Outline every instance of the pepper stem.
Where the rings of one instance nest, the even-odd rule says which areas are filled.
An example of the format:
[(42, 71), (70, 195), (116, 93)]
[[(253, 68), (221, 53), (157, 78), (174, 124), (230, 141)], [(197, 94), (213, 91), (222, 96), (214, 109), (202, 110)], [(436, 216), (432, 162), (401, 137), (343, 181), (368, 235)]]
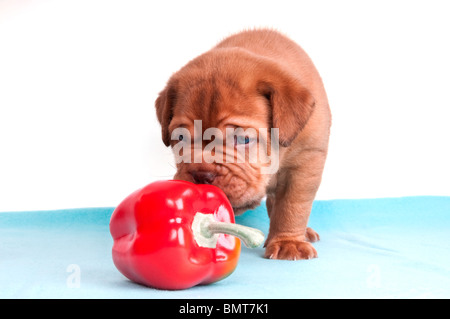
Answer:
[(240, 238), (247, 247), (251, 248), (255, 248), (261, 245), (264, 240), (264, 235), (260, 230), (253, 228), (233, 223), (216, 221), (212, 214), (205, 214), (198, 212), (195, 216), (192, 225), (194, 236), (198, 244), (203, 247), (215, 248), (219, 234), (228, 234)]

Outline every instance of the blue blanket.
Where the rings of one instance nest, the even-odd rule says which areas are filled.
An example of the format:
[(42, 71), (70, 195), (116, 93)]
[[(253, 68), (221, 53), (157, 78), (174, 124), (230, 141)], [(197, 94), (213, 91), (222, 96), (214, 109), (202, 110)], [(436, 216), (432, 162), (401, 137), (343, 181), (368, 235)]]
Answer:
[[(321, 235), (321, 241), (315, 244), (320, 258), (307, 261), (286, 261), (262, 259), (263, 248), (252, 250), (243, 247), (238, 267), (232, 275), (222, 281), (181, 291), (164, 291), (144, 287), (129, 281), (118, 272), (112, 263), (111, 254), (112, 241), (108, 226), (113, 208), (91, 208), (53, 211), (9, 212), (0, 213), (0, 298), (249, 298), (450, 298), (450, 197), (408, 197), (386, 199), (315, 201), (309, 224)], [(264, 205), (237, 218), (238, 223), (259, 228), (267, 234), (269, 222)]]

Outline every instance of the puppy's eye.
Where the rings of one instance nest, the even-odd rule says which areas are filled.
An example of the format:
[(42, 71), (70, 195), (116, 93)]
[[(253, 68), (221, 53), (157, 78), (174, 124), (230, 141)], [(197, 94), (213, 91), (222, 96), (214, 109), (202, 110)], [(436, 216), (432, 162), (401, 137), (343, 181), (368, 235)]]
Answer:
[(184, 137), (183, 135), (179, 135), (178, 138), (179, 141), (181, 141), (185, 138)]
[(248, 136), (242, 135), (244, 136), (235, 136), (235, 145), (246, 145), (250, 143), (253, 139), (252, 139)]

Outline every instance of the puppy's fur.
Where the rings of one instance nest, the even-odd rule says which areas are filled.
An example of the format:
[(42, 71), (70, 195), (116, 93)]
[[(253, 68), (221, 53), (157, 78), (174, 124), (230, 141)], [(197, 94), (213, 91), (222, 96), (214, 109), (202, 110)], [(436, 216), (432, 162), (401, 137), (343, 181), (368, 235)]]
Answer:
[(168, 146), (173, 146), (180, 141), (171, 139), (171, 134), (177, 127), (185, 127), (194, 135), (194, 120), (202, 120), (202, 130), (212, 127), (225, 131), (226, 127), (258, 128), (279, 128), (279, 170), (273, 174), (261, 174), (262, 163), (179, 163), (174, 178), (200, 183), (211, 183), (225, 191), (237, 215), (257, 206), (265, 196), (270, 222), (270, 228), (266, 244), (265, 258), (298, 260), (317, 257), (317, 252), (310, 243), (318, 240), (320, 236), (307, 225), (315, 194), (320, 184), (327, 153), (331, 116), (326, 93), (319, 74), (307, 54), (296, 44), (285, 36), (273, 30), (261, 29), (238, 33), (225, 39), (209, 51), (191, 61), (172, 76), (156, 101), (157, 118), (161, 122), (163, 143)]

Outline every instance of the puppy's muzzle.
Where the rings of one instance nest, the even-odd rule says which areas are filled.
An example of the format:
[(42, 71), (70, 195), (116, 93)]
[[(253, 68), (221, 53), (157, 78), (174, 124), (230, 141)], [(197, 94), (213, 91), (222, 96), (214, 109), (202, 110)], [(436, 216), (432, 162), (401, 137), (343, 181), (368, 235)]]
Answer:
[(212, 184), (214, 181), (216, 177), (216, 174), (212, 172), (206, 171), (193, 171), (189, 173), (191, 174), (195, 184)]

